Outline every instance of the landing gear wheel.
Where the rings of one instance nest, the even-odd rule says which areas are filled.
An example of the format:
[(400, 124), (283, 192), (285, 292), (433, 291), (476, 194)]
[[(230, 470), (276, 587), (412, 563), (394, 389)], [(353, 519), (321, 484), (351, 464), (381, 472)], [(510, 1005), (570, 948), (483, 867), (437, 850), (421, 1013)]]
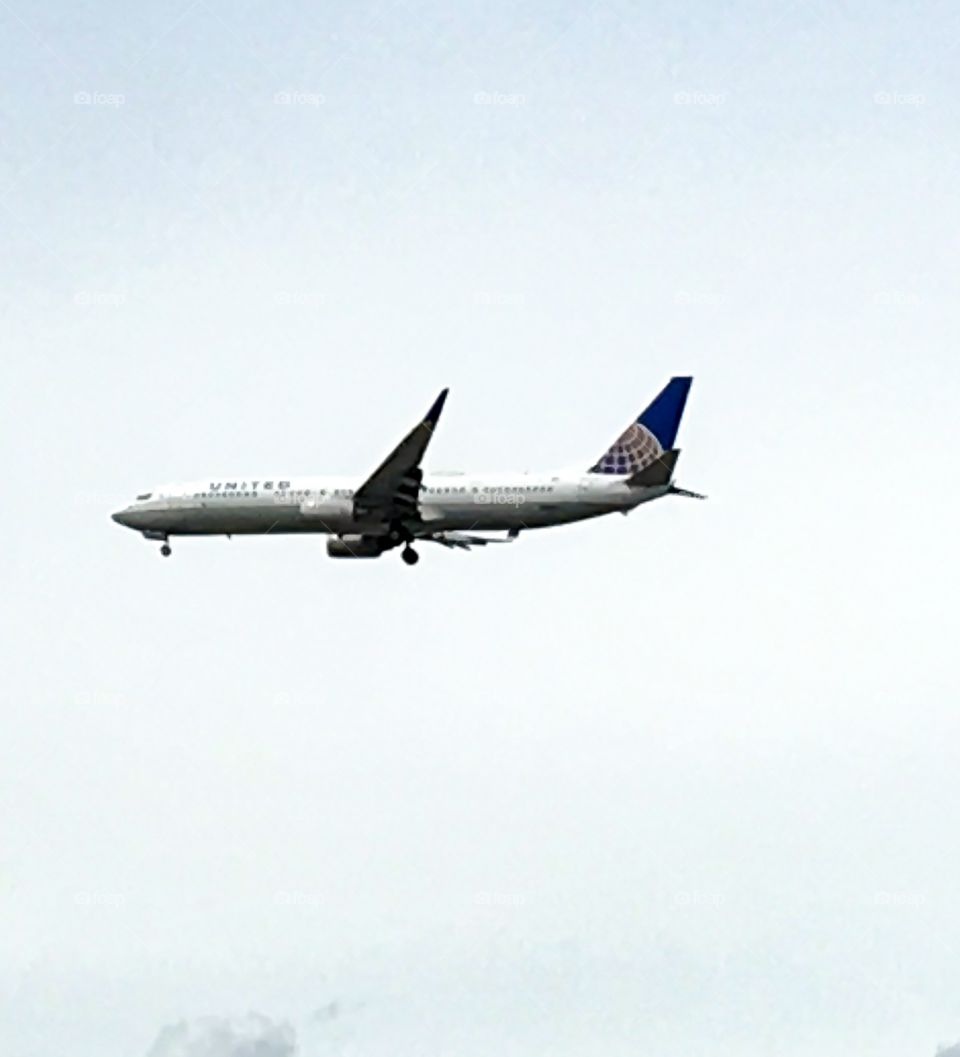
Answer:
[(401, 554), (402, 559), (407, 565), (412, 566), (416, 564), (419, 560), (419, 555), (412, 547), (408, 546), (404, 548)]
[(172, 549), (168, 543), (165, 543), (161, 546), (160, 551), (161, 555), (165, 557), (169, 557), (172, 553)]

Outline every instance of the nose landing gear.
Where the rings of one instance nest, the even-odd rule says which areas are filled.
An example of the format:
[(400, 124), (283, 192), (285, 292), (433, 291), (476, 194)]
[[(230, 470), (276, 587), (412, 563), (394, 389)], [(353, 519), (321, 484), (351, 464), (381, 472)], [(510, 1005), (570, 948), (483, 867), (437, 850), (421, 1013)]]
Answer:
[(409, 566), (415, 565), (419, 560), (419, 554), (408, 544), (401, 553), (402, 560)]
[(141, 532), (144, 538), (150, 541), (157, 541), (161, 542), (160, 552), (163, 557), (169, 557), (172, 552), (167, 533), (161, 530), (150, 529), (146, 529)]

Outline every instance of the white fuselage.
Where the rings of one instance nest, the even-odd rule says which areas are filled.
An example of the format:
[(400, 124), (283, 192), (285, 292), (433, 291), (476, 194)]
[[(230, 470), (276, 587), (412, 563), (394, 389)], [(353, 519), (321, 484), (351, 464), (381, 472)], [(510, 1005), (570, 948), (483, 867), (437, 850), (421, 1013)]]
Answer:
[[(221, 535), (271, 533), (322, 533), (335, 535), (379, 531), (383, 524), (355, 514), (353, 496), (363, 479), (342, 477), (259, 478), (222, 478), (159, 486), (114, 516), (118, 522), (151, 535)], [(530, 529), (572, 522), (615, 512), (626, 512), (669, 491), (669, 486), (641, 487), (627, 485), (625, 477), (606, 474), (486, 474), (437, 473), (424, 475), (417, 506), (424, 531), (437, 532), (462, 530), (503, 531)]]

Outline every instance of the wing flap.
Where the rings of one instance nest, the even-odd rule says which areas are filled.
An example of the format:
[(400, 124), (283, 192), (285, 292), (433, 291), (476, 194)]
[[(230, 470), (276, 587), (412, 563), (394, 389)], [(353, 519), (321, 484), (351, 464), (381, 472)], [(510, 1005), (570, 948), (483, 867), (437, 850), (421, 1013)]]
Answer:
[(469, 550), (475, 546), (485, 546), (491, 544), (512, 543), (516, 538), (519, 532), (511, 532), (505, 537), (499, 537), (481, 536), (459, 531), (446, 531), (417, 535), (420, 540), (438, 543), (447, 548)]

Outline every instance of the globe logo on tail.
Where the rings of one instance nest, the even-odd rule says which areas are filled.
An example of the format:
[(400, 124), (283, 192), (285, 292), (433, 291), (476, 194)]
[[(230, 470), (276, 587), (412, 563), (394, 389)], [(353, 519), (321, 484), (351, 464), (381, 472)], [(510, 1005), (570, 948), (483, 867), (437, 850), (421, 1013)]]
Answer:
[(653, 463), (662, 455), (664, 450), (653, 433), (637, 421), (630, 425), (594, 466), (588, 472), (610, 474), (629, 475), (645, 468)]

